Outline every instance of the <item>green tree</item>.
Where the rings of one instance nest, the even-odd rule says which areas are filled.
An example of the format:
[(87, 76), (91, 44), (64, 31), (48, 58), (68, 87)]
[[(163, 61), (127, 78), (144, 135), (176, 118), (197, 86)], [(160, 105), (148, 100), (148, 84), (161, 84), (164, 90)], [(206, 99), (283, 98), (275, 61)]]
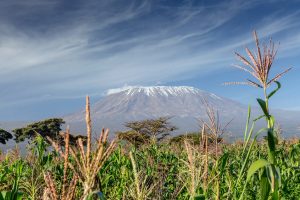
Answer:
[(122, 140), (129, 142), (129, 143), (134, 145), (134, 146), (138, 147), (144, 144), (149, 142), (150, 141), (150, 137), (146, 135), (141, 134), (133, 130), (129, 130), (127, 131), (122, 131), (116, 132), (117, 137)]
[(13, 138), (12, 134), (0, 128), (0, 143), (5, 144), (6, 144), (6, 143), (8, 140)]
[(62, 118), (50, 118), (52, 119), (48, 119), (30, 124), (25, 127), (12, 130), (15, 136), (15, 140), (17, 143), (20, 142), (24, 141), (26, 139), (34, 139), (37, 135), (38, 134), (42, 136), (44, 138), (47, 136), (55, 140), (60, 139), (60, 137), (59, 133), (61, 130), (61, 125), (65, 123)]
[[(200, 145), (202, 141), (202, 138), (201, 133), (197, 132), (189, 132), (191, 133), (187, 133), (175, 136), (170, 139), (170, 143), (177, 144), (184, 144), (184, 141), (187, 140), (192, 144), (196, 145)], [(209, 146), (211, 144), (215, 144), (215, 135), (207, 133), (204, 134), (207, 136)], [(217, 139), (218, 141), (216, 142), (220, 143), (223, 142), (223, 138), (222, 137), (218, 137)]]
[(131, 130), (121, 132), (117, 132), (117, 134), (119, 138), (127, 141), (135, 145), (138, 145), (143, 143), (147, 143), (151, 141), (158, 142), (162, 140), (167, 136), (169, 136), (171, 132), (177, 129), (178, 128), (172, 125), (171, 125), (169, 121), (170, 117), (160, 117), (156, 119), (148, 119), (140, 121), (136, 121), (128, 122), (124, 125)]

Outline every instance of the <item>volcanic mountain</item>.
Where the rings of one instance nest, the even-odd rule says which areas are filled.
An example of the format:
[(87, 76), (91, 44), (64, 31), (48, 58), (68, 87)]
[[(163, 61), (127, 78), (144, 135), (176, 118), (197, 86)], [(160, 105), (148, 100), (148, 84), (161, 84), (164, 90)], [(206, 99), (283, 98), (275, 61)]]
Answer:
[[(199, 130), (200, 121), (207, 119), (205, 102), (219, 112), (220, 123), (224, 125), (231, 121), (228, 130), (233, 137), (240, 137), (243, 133), (243, 129), (245, 125), (247, 114), (247, 106), (232, 100), (225, 98), (216, 95), (193, 87), (183, 86), (153, 86), (151, 87), (128, 87), (109, 90), (105, 96), (97, 102), (91, 105), (91, 114), (93, 121), (94, 129), (99, 130), (100, 128), (107, 127), (113, 131), (125, 129), (124, 123), (129, 121), (138, 120), (161, 117), (171, 117), (171, 122), (179, 128), (176, 134)], [(299, 125), (297, 117), (300, 113), (297, 111), (273, 110), (274, 115), (280, 123), (283, 129), (289, 136), (299, 133), (298, 129)], [(81, 111), (64, 117), (67, 123), (71, 126), (71, 130), (83, 133), (84, 129), (85, 110)], [(254, 107), (252, 111), (253, 116), (259, 116), (260, 112), (258, 108)], [(257, 125), (263, 125), (263, 121)]]

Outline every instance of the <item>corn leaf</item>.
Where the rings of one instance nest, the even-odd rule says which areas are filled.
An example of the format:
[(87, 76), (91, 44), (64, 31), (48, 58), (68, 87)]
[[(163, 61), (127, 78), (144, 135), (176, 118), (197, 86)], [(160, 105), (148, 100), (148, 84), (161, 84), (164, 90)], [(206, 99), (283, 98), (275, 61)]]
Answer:
[(274, 116), (270, 115), (269, 121), (270, 125), (270, 127), (274, 127), (275, 123), (275, 119)]
[(248, 171), (247, 176), (247, 181), (249, 181), (249, 180), (252, 176), (254, 174), (260, 169), (269, 165), (270, 165), (270, 163), (264, 159), (260, 159), (252, 163)]
[(272, 163), (274, 163), (275, 159), (275, 148), (276, 150), (275, 143), (275, 138), (272, 130), (270, 128), (268, 131), (268, 138), (267, 136), (269, 151), (269, 157)]
[(194, 200), (205, 200), (205, 196), (202, 194), (200, 195), (198, 195), (194, 197)]
[(264, 115), (262, 115), (258, 117), (253, 120), (255, 122), (264, 117), (267, 117)]
[(260, 179), (260, 199), (265, 200), (267, 200), (270, 192), (270, 186), (267, 175), (266, 176), (266, 172), (265, 169)]
[(251, 116), (251, 107), (249, 104), (248, 108), (248, 112), (246, 125), (244, 133), (244, 142), (246, 142), (247, 135), (248, 129), (249, 124)]
[(277, 84), (277, 88), (271, 92), (268, 96), (268, 98), (271, 98), (281, 87), (281, 86), (280, 82), (276, 81), (274, 82)]
[(265, 101), (259, 98), (257, 100), (263, 112), (267, 118), (269, 118), (269, 114), (266, 103)]
[(223, 153), (225, 154), (221, 156), (223, 157), (220, 158), (221, 163), (220, 164), (220, 170), (219, 168), (220, 172), (220, 175), (224, 172), (227, 161), (229, 154), (227, 153)]

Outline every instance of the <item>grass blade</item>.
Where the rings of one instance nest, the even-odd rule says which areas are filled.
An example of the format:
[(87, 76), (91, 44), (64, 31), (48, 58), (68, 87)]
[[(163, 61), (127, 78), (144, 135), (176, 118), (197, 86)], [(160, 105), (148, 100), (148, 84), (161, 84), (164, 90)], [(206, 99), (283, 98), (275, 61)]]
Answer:
[(252, 163), (248, 171), (247, 176), (247, 181), (249, 181), (249, 180), (253, 175), (254, 174), (260, 169), (267, 166), (271, 164), (271, 163), (264, 159), (260, 159)]

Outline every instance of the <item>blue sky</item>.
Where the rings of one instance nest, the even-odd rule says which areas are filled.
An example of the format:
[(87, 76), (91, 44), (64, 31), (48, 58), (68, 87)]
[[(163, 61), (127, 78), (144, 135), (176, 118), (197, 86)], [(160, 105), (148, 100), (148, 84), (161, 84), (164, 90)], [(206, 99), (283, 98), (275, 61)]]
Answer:
[(252, 30), (256, 29), (260, 38), (267, 41), (270, 36), (281, 44), (271, 74), (279, 72), (288, 67), (294, 67), (281, 81), (284, 89), (273, 99), (272, 106), (278, 108), (300, 110), (299, 76), (300, 34), (300, 1), (295, 0), (285, 1), (281, 0), (249, 1), (240, 0), (208, 1), (142, 0), (137, 1), (129, 0), (68, 0), (1, 0), (0, 6), (0, 120), (34, 120), (71, 113), (84, 106), (84, 95), (90, 95), (93, 101), (99, 100), (108, 89), (131, 85), (183, 85), (194, 86), (246, 104), (255, 104), (255, 98), (262, 91), (246, 86), (221, 86), (224, 81), (243, 81), (247, 75), (230, 65), (238, 63), (234, 55), (235, 51), (245, 54), (244, 47), (253, 48)]

